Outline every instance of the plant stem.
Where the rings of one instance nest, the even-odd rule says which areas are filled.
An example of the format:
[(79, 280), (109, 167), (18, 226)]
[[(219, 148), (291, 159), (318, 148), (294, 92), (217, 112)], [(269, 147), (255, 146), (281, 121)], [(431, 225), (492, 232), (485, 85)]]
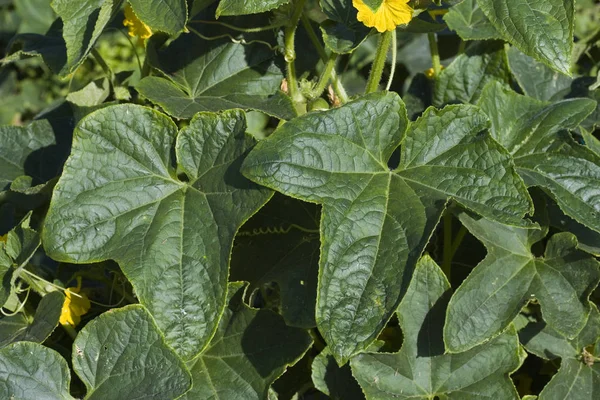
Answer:
[(438, 46), (436, 37), (436, 33), (428, 33), (428, 37), (430, 46), (430, 50), (432, 59), (432, 65), (434, 73), (434, 77), (438, 77), (442, 69), (441, 65)]
[(395, 73), (396, 69), (397, 57), (397, 34), (396, 30), (394, 30), (392, 36), (392, 42), (391, 44), (392, 48), (392, 52), (391, 69), (389, 78), (388, 83), (386, 87), (386, 91), (389, 91), (391, 87)]
[(377, 91), (381, 80), (390, 44), (392, 40), (393, 32), (388, 31), (379, 34), (379, 38), (376, 55), (372, 65), (372, 69), (368, 80), (365, 93), (371, 93)]
[(92, 48), (91, 53), (96, 61), (100, 66), (106, 75), (107, 76), (112, 93), (114, 93), (113, 80), (113, 75), (112, 71), (100, 54), (97, 50), (96, 48)]
[(284, 55), (287, 66), (287, 80), (290, 96), (295, 103), (302, 103), (304, 99), (299, 90), (297, 79), (295, 63), (296, 56), (295, 47), (295, 36), (299, 20), (302, 14), (304, 6), (306, 0), (298, 0), (295, 4), (295, 9), (291, 19), (290, 23), (286, 28), (284, 34)]
[[(321, 44), (317, 35), (311, 24), (309, 18), (302, 14), (301, 20), (304, 27), (310, 39), (322, 60), (325, 64), (328, 60), (328, 58), (324, 48)], [(332, 86), (336, 95), (340, 100), (342, 104), (348, 102), (349, 98), (345, 89), (341, 82), (341, 80), (334, 68), (331, 72), (331, 76)]]
[(467, 232), (467, 229), (463, 226), (461, 226), (452, 244), (450, 259), (452, 260), (454, 257), (459, 247)]
[(315, 99), (316, 98), (320, 97), (332, 77), (332, 73), (334, 70), (338, 55), (336, 53), (332, 52), (329, 57), (325, 65), (324, 69), (318, 82), (311, 94), (311, 98)]
[(443, 216), (443, 230), (444, 234), (443, 253), (443, 260), (441, 268), (445, 274), (449, 282), (451, 277), (452, 251), (453, 244), (452, 241), (452, 214), (448, 211), (446, 211)]

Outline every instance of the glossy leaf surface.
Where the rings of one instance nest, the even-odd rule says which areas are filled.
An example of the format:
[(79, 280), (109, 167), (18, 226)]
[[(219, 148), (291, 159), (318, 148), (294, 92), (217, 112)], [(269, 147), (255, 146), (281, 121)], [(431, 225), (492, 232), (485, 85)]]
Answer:
[[(148, 307), (169, 344), (185, 359), (193, 358), (208, 342), (214, 333), (224, 306), (229, 259), (233, 239), (238, 227), (269, 199), (271, 192), (257, 187), (239, 174), (238, 168), (254, 140), (245, 134), (244, 113), (238, 110), (217, 114), (207, 113), (198, 115), (179, 134), (174, 123), (165, 115), (143, 107), (132, 105), (120, 105), (101, 109), (84, 118), (76, 129), (72, 154), (56, 187), (45, 224), (43, 240), (47, 253), (57, 260), (82, 263), (111, 259), (117, 261), (132, 284), (141, 303)], [(76, 199), (78, 207), (71, 206)]]
[(168, 113), (178, 118), (190, 118), (199, 111), (218, 111), (236, 108), (255, 109), (283, 119), (289, 119), (296, 115), (290, 99), (279, 90), (283, 76), (280, 68), (274, 64), (274, 52), (263, 44), (244, 45), (232, 42), (228, 39), (216, 40), (205, 40), (192, 34), (181, 37), (164, 49), (157, 50), (158, 58), (153, 63), (166, 77), (145, 77), (136, 87), (141, 94), (160, 106)]
[(506, 329), (522, 308), (530, 300), (535, 299), (540, 303), (544, 321), (567, 337), (576, 337), (585, 325), (590, 311), (589, 296), (600, 280), (599, 264), (592, 256), (577, 249), (577, 241), (571, 233), (558, 233), (551, 237), (546, 246), (544, 257), (535, 257), (530, 248), (546, 235), (547, 231), (510, 227), (482, 219), (478, 220), (461, 213), (460, 220), (487, 248), (488, 254), (456, 291), (450, 302), (444, 333), (446, 345), (451, 352), (464, 351), (488, 340)]
[[(408, 122), (404, 105), (396, 94), (369, 95), (337, 109), (303, 116), (287, 123), (267, 139), (260, 142), (247, 158), (243, 167), (244, 174), (259, 183), (293, 197), (323, 204), (321, 224), (321, 254), (316, 318), (317, 324), (338, 362), (343, 364), (353, 355), (365, 349), (375, 338), (396, 308), (407, 285), (417, 260), (449, 198), (491, 218), (513, 224), (523, 224), (521, 217), (531, 208), (524, 187), (510, 166), (508, 154), (485, 133), (489, 122), (477, 108), (470, 106), (452, 106), (439, 111), (429, 110), (406, 131)], [(388, 168), (387, 161), (403, 139), (400, 167), (393, 172)]]
[(418, 264), (407, 292), (398, 310), (398, 318), (404, 334), (404, 342), (399, 353), (391, 354), (363, 353), (350, 360), (353, 374), (365, 392), (367, 400), (381, 400), (393, 398), (404, 399), (431, 399), (435, 397), (449, 399), (480, 399), (485, 398), (520, 399), (508, 375), (517, 369), (521, 363), (519, 343), (514, 328), (486, 344), (458, 354), (444, 354), (444, 344), (442, 340), (442, 332), (445, 310), (448, 303), (450, 286), (440, 268), (428, 257), (424, 257)]
[(75, 399), (69, 394), (69, 386), (71, 378), (69, 367), (65, 359), (55, 351), (36, 343), (26, 342), (19, 342), (0, 349), (0, 397), (6, 399), (13, 398), (27, 400), (71, 400)]
[(178, 398), (191, 387), (191, 377), (184, 364), (176, 354), (168, 347), (150, 315), (144, 307), (139, 305), (133, 305), (105, 313), (86, 325), (73, 343), (73, 368), (87, 387), (86, 399), (116, 399), (137, 398), (161, 400)]
[(534, 57), (557, 71), (567, 75), (571, 75), (571, 54), (573, 47), (574, 0), (477, 0), (478, 4), (497, 31), (509, 42), (517, 47), (525, 53)]
[(595, 230), (600, 232), (600, 199), (596, 190), (600, 184), (600, 157), (588, 148), (576, 143), (562, 130), (576, 128), (596, 107), (596, 102), (589, 99), (571, 99), (553, 103), (545, 103), (513, 92), (497, 83), (491, 83), (484, 91), (479, 103), (492, 121), (491, 133), (512, 155), (518, 172), (529, 186), (539, 186), (550, 193), (564, 212), (579, 222)]

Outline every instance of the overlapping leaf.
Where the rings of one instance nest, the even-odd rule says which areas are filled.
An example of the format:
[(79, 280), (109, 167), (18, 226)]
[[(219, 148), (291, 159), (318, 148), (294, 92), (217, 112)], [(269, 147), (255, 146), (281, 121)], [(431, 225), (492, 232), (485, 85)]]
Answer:
[(418, 264), (406, 295), (398, 310), (398, 318), (404, 334), (404, 341), (400, 352), (393, 354), (364, 353), (357, 356), (351, 360), (352, 372), (365, 392), (367, 400), (386, 400), (391, 398), (406, 399), (431, 399), (435, 398), (460, 399), (480, 399), (484, 398), (505, 399), (520, 399), (508, 375), (517, 369), (521, 363), (520, 347), (514, 328), (486, 344), (458, 354), (444, 354), (444, 344), (442, 340), (442, 331), (444, 320), (444, 313), (448, 302), (450, 286), (440, 268), (428, 257), (424, 257)]
[(476, 103), (483, 89), (488, 82), (493, 81), (508, 83), (510, 76), (503, 44), (499, 42), (481, 42), (470, 46), (465, 53), (460, 55), (446, 68), (440, 74), (435, 81), (435, 87), (433, 99), (433, 106), (440, 107), (449, 103)]
[(76, 129), (73, 150), (55, 190), (43, 231), (43, 242), (49, 256), (57, 260), (82, 263), (110, 259), (117, 261), (132, 284), (141, 303), (147, 306), (171, 345), (185, 359), (193, 358), (207, 344), (215, 331), (224, 306), (230, 252), (235, 233), (240, 225), (268, 200), (272, 192), (256, 186), (239, 174), (239, 166), (253, 142), (245, 133), (245, 119), (242, 110), (229, 111), (222, 114), (200, 113), (179, 134), (173, 122), (165, 115), (143, 107), (132, 105), (120, 105), (101, 109), (84, 118)]
[(120, 309), (106, 312), (85, 326), (73, 343), (73, 368), (86, 386), (87, 390), (86, 400), (99, 399), (118, 399), (137, 398), (162, 400), (178, 398), (191, 387), (191, 375), (181, 360), (167, 345), (147, 310), (141, 305), (132, 305)]
[(501, 36), (490, 22), (475, 0), (464, 0), (450, 8), (444, 18), (450, 29), (454, 30), (464, 40), (478, 40), (501, 39)]
[[(507, 53), (510, 67), (512, 73), (521, 88), (526, 95), (542, 101), (557, 101), (570, 98), (585, 97), (600, 102), (600, 89), (599, 88), (593, 89), (594, 78), (587, 76), (573, 78), (560, 74), (532, 58), (524, 54), (514, 47), (511, 47)], [(593, 130), (594, 126), (600, 124), (600, 103), (599, 103), (596, 108), (581, 124), (582, 127)]]
[[(321, 253), (316, 317), (318, 326), (340, 365), (372, 342), (395, 310), (408, 283), (416, 262), (449, 198), (493, 219), (516, 225), (525, 223), (520, 219), (531, 209), (525, 187), (512, 169), (508, 154), (485, 133), (489, 123), (481, 111), (472, 106), (450, 106), (440, 111), (430, 109), (406, 131), (408, 122), (404, 105), (396, 94), (381, 93), (367, 96), (334, 110), (311, 114), (289, 121), (268, 138), (260, 142), (244, 162), (244, 174), (259, 183), (293, 197), (324, 204), (321, 225)], [(387, 167), (388, 160), (403, 139), (400, 166), (393, 172)]]
[(152, 31), (159, 31), (174, 35), (184, 30), (187, 20), (187, 5), (186, 0), (128, 0), (137, 17), (152, 29)]
[(69, 393), (69, 386), (71, 378), (69, 367), (66, 361), (55, 351), (36, 343), (26, 342), (19, 342), (0, 349), (0, 398), (7, 399), (66, 400), (75, 400)]
[(574, 0), (477, 0), (478, 4), (492, 24), (505, 40), (516, 46), (525, 53), (534, 57), (557, 71), (567, 75), (571, 75), (571, 55), (573, 47)]
[(41, 343), (51, 334), (58, 324), (64, 299), (64, 295), (60, 292), (56, 291), (48, 294), (43, 297), (38, 306), (31, 322), (24, 314), (20, 313), (13, 316), (0, 316), (0, 347), (19, 341), (27, 341)]
[(52, 127), (45, 119), (40, 121), (35, 121), (24, 127), (14, 126), (4, 126), (0, 127), (0, 190), (7, 189), (11, 182), (16, 178), (23, 175), (28, 175), (36, 178), (37, 183), (42, 183), (55, 175), (57, 171), (56, 166), (45, 164), (42, 149), (55, 144), (55, 138)]
[(120, 2), (115, 0), (53, 0), (51, 4), (53, 9), (63, 21), (63, 37), (66, 44), (67, 53), (66, 70), (63, 74), (67, 74), (74, 71), (78, 65), (82, 62), (92, 49), (96, 41), (102, 33), (105, 27), (108, 23), (113, 13)]
[(251, 309), (243, 303), (244, 284), (232, 282), (229, 286), (228, 305), (221, 319), (218, 330), (208, 347), (198, 358), (188, 363), (193, 377), (193, 389), (183, 397), (190, 400), (218, 399), (227, 400), (261, 400), (267, 398), (270, 384), (285, 371), (288, 366), (295, 364), (312, 344), (312, 340), (305, 330), (286, 326), (282, 318), (271, 311)]
[(216, 12), (217, 19), (220, 16), (240, 15), (255, 14), (269, 11), (282, 5), (290, 2), (290, 0), (247, 0), (243, 1), (235, 0), (221, 0)]
[(466, 214), (461, 214), (461, 222), (488, 248), (488, 254), (456, 291), (450, 302), (444, 334), (446, 346), (452, 352), (465, 351), (497, 335), (505, 329), (529, 300), (535, 299), (540, 303), (544, 320), (554, 329), (571, 338), (579, 334), (585, 325), (590, 311), (589, 296), (600, 280), (599, 264), (592, 256), (577, 249), (577, 239), (570, 233), (554, 234), (547, 243), (544, 257), (536, 257), (531, 251), (531, 246), (545, 237), (547, 230), (525, 229), (503, 225), (483, 219), (477, 220)]
[(599, 356), (600, 346), (600, 314), (596, 306), (592, 305), (590, 316), (585, 327), (578, 336), (572, 339), (568, 339), (543, 322), (532, 322), (519, 332), (521, 341), (527, 350), (544, 359), (561, 358), (560, 368), (539, 395), (539, 400), (561, 400), (565, 399), (582, 400), (592, 400), (597, 398), (600, 390), (600, 364), (593, 358)]
[(357, 11), (353, 6), (351, 0), (320, 0), (321, 7), (328, 19), (322, 23), (321, 27), (324, 42), (329, 49), (336, 53), (342, 54), (351, 52), (359, 46), (366, 38), (370, 30), (361, 22), (357, 21)]
[(159, 105), (168, 113), (178, 118), (190, 118), (199, 111), (218, 111), (235, 108), (255, 109), (283, 119), (293, 118), (296, 114), (290, 99), (279, 90), (283, 76), (281, 69), (274, 64), (275, 53), (263, 44), (244, 45), (232, 42), (228, 39), (216, 40), (206, 40), (192, 34), (188, 34), (178, 39), (163, 50), (157, 50), (158, 57), (153, 57), (153, 65), (164, 73), (166, 77), (146, 77), (136, 86), (139, 92), (153, 102)]
[(538, 186), (552, 194), (563, 211), (579, 222), (595, 230), (600, 231), (600, 197), (596, 194), (600, 183), (600, 157), (589, 149), (576, 143), (562, 130), (576, 128), (596, 107), (596, 102), (589, 99), (573, 99), (552, 103), (546, 103), (515, 93), (498, 83), (490, 83), (484, 90), (479, 103), (492, 121), (491, 133), (513, 156), (518, 172), (529, 186)]

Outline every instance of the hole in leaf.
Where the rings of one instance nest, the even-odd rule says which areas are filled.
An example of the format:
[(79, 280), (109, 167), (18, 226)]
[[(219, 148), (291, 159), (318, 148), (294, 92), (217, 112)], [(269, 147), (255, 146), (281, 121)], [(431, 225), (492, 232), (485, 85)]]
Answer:
[(400, 159), (400, 147), (398, 147), (392, 154), (392, 155), (388, 161), (388, 167), (390, 170), (394, 170), (399, 167)]
[(182, 182), (186, 182), (186, 183), (190, 181), (189, 177), (183, 172), (179, 172), (177, 175), (178, 180)]

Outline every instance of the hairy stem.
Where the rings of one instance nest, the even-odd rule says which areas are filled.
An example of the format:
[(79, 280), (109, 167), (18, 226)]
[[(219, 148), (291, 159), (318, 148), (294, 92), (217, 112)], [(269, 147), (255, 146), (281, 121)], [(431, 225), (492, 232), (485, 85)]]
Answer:
[(376, 55), (372, 65), (372, 69), (366, 87), (365, 93), (377, 92), (383, 73), (383, 71), (387, 57), (388, 51), (392, 40), (393, 32), (389, 31), (387, 32), (379, 33), (379, 38)]

